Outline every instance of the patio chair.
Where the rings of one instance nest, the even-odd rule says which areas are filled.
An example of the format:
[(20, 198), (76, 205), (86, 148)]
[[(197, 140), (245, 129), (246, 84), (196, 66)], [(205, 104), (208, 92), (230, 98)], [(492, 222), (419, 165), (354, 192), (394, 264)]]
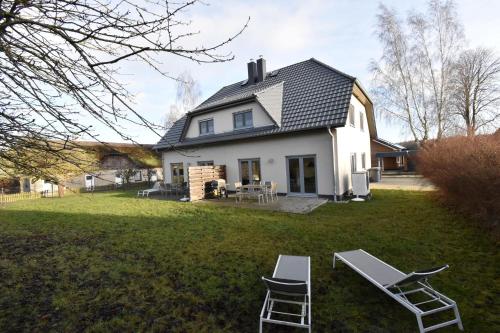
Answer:
[(149, 197), (149, 194), (154, 193), (160, 192), (160, 183), (156, 181), (151, 189), (139, 190), (137, 194), (138, 198), (140, 196), (145, 197), (143, 196)]
[(276, 197), (276, 200), (278, 200), (277, 191), (277, 183), (273, 181), (265, 181), (264, 185), (265, 185), (264, 189), (264, 193), (266, 201), (267, 202), (271, 201), (272, 202)]
[(174, 190), (171, 183), (164, 183), (163, 189), (163, 193), (167, 195), (172, 194)]
[(183, 194), (184, 192), (184, 187), (183, 183), (173, 183), (171, 184), (172, 188), (172, 193), (175, 193), (176, 196), (179, 196)]
[[(339, 260), (343, 262), (399, 303), (416, 315), (418, 325), (420, 333), (427, 332), (451, 325), (457, 324), (459, 329), (463, 331), (463, 327), (457, 305), (454, 301), (433, 289), (428, 281), (429, 278), (449, 267), (446, 265), (421, 271), (416, 271), (409, 274), (404, 273), (377, 258), (363, 250), (357, 250), (335, 253), (333, 259), (333, 268), (335, 268), (335, 261)], [(448, 310), (454, 310), (454, 319), (448, 321), (437, 323), (431, 326), (424, 327), (422, 317)], [(418, 295), (422, 296), (425, 300), (414, 298)]]
[(248, 192), (247, 192), (243, 189), (242, 184), (241, 182), (236, 182), (234, 183), (235, 187), (235, 193), (236, 201), (239, 202), (237, 201), (241, 202), (243, 198), (244, 197), (248, 195)]
[(310, 267), (310, 257), (306, 256), (301, 256), (279, 255), (272, 278), (261, 277), (267, 288), (267, 294), (261, 311), (260, 318), (259, 332), (262, 333), (263, 323), (267, 323), (305, 328), (311, 333), (311, 290)]
[(267, 202), (268, 202), (273, 199), (269, 196), (271, 195), (271, 190), (272, 182), (270, 181), (265, 181), (264, 184), (265, 185), (264, 189), (264, 193), (266, 201)]

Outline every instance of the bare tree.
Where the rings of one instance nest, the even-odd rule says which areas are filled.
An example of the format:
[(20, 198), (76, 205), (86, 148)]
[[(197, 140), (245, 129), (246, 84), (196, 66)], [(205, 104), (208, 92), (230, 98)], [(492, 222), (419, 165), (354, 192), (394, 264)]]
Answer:
[(230, 53), (224, 54), (222, 49), (246, 28), (248, 22), (242, 25), (242, 29), (226, 39), (211, 45), (197, 45), (193, 37), (200, 32), (191, 30), (189, 21), (184, 14), (199, 1), (138, 0), (0, 0), (0, 171), (10, 173), (14, 170), (29, 174), (40, 172), (35, 161), (29, 158), (38, 152), (79, 165), (80, 161), (67, 152), (75, 148), (74, 139), (84, 137), (99, 140), (98, 134), (93, 131), (92, 123), (98, 121), (128, 140), (132, 139), (123, 131), (122, 122), (138, 124), (156, 132), (161, 127), (151, 123), (145, 117), (134, 110), (133, 97), (127, 90), (119, 66), (125, 61), (139, 61), (168, 78), (172, 78), (165, 70), (158, 56), (164, 54), (200, 63), (208, 63), (230, 61), (234, 56)]
[(177, 77), (177, 84), (176, 99), (175, 103), (171, 104), (169, 111), (166, 116), (165, 124), (165, 128), (168, 129), (179, 119), (186, 113), (193, 109), (197, 104), (201, 96), (201, 91), (200, 87), (198, 83), (191, 75), (188, 71), (185, 71)]
[(450, 126), (451, 120), (450, 111), (451, 73), (456, 55), (463, 45), (463, 30), (457, 19), (456, 9), (453, 1), (431, 0), (428, 4), (428, 9), (426, 13), (411, 12), (405, 22), (401, 20), (396, 12), (380, 4), (376, 32), (379, 40), (382, 44), (383, 53), (379, 61), (372, 61), (371, 69), (374, 76), (374, 95), (383, 114), (391, 119), (404, 124), (409, 130), (416, 142), (424, 141), (434, 136), (438, 138), (442, 137)]
[(461, 121), (462, 127), (469, 136), (475, 135), (479, 130), (486, 130), (490, 128), (498, 128), (500, 119), (500, 58), (496, 56), (492, 50), (483, 48), (477, 48), (463, 51), (456, 63), (453, 78), (453, 89), (454, 93), (453, 98), (454, 114), (458, 116)]

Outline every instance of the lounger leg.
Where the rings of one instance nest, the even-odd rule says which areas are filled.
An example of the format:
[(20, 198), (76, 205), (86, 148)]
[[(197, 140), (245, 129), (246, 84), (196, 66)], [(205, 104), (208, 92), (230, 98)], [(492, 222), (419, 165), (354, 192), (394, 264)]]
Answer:
[(309, 333), (311, 333), (312, 327), (311, 308), (311, 296), (309, 291), (308, 302), (308, 315)]
[(262, 319), (261, 317), (260, 320), (259, 333), (262, 333), (263, 324)]
[(332, 264), (333, 268), (334, 269), (335, 269), (336, 257), (335, 253), (334, 252), (333, 259), (333, 266)]
[(422, 317), (420, 315), (416, 315), (417, 317), (417, 319), (419, 330), (420, 333), (424, 333), (424, 331), (425, 333), (423, 324), (422, 320)]
[(457, 321), (458, 328), (462, 331), (464, 330), (460, 315), (458, 310), (458, 306), (455, 304), (454, 310), (456, 318), (458, 322)]

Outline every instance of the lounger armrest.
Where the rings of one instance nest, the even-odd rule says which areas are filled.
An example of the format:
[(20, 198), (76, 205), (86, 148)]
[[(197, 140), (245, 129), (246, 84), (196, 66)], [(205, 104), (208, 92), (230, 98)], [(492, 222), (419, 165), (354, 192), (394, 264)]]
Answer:
[(450, 267), (446, 264), (441, 266), (435, 267), (428, 269), (416, 271), (413, 273), (418, 274), (436, 274)]
[(307, 282), (303, 281), (294, 280), (277, 278), (261, 277), (266, 286), (269, 291), (276, 293), (292, 295), (305, 295), (308, 293), (308, 289)]
[(449, 268), (448, 264), (432, 268), (413, 272), (407, 275), (403, 278), (399, 280), (385, 286), (386, 288), (390, 288), (398, 286), (402, 286), (421, 281), (427, 279), (440, 272), (448, 268)]

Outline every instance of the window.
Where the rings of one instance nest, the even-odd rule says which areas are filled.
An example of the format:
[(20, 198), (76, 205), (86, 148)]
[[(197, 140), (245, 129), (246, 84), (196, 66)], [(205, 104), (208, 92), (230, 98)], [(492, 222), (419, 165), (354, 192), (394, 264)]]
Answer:
[(362, 153), (361, 156), (362, 169), (366, 169), (366, 153)]
[(184, 182), (184, 172), (183, 163), (172, 163), (171, 166), (172, 179), (171, 181), (172, 183), (181, 184)]
[(260, 159), (245, 159), (239, 161), (240, 171), (240, 178), (243, 186), (244, 185), (258, 183), (260, 183), (261, 179), (260, 166)]
[(212, 166), (214, 165), (214, 161), (213, 160), (211, 161), (198, 161), (197, 164), (199, 166)]
[(249, 111), (245, 111), (236, 113), (233, 114), (233, 121), (234, 129), (240, 129), (253, 127), (253, 119), (252, 112), (250, 109)]
[(363, 112), (361, 112), (359, 113), (360, 119), (359, 117), (360, 121), (360, 128), (363, 132), (364, 130), (364, 116)]
[(351, 161), (351, 172), (356, 172), (357, 170), (357, 158), (356, 153), (351, 153), (350, 157)]
[(203, 120), (199, 121), (199, 131), (200, 135), (214, 134), (214, 123), (213, 119), (206, 119), (208, 120)]
[(351, 103), (348, 110), (349, 122), (350, 126), (355, 127), (355, 118), (354, 107)]

